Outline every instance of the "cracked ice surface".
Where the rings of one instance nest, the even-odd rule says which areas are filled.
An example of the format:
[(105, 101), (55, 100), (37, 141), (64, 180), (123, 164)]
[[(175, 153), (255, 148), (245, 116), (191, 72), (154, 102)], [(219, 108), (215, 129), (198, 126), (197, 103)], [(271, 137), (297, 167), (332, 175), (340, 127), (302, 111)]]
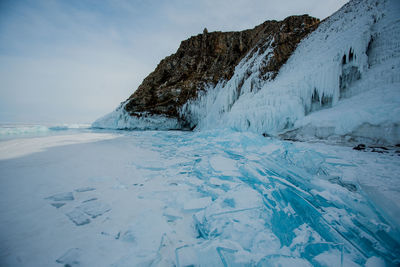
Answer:
[[(59, 263), (74, 266), (184, 266), (190, 265), (223, 266), (361, 266), (380, 263), (399, 264), (400, 240), (398, 226), (400, 177), (399, 155), (355, 151), (350, 148), (319, 144), (283, 142), (253, 134), (224, 131), (210, 131), (197, 133), (177, 132), (135, 132), (100, 142), (59, 147), (24, 157), (0, 162), (1, 178), (0, 194), (1, 244), (9, 244), (0, 250), (0, 262), (7, 265), (30, 266), (51, 266)], [(65, 204), (55, 209), (54, 203)]]

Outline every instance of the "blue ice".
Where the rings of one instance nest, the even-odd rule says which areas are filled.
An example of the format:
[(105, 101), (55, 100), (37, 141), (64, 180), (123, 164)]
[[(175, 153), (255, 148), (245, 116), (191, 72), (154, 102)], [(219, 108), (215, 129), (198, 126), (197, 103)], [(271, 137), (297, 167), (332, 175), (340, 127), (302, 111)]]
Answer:
[[(178, 266), (197, 265), (201, 264), (217, 266), (288, 266), (292, 265), (307, 266), (345, 266), (349, 263), (362, 266), (370, 258), (375, 256), (384, 259), (388, 264), (399, 263), (400, 247), (400, 236), (398, 230), (377, 211), (354, 184), (342, 181), (340, 177), (330, 176), (324, 164), (326, 159), (323, 154), (313, 151), (301, 151), (287, 142), (280, 142), (250, 134), (228, 132), (204, 132), (192, 134), (180, 134), (184, 142), (175, 142), (179, 134), (153, 133), (152, 138), (158, 139), (151, 145), (161, 148), (165, 155), (178, 155), (184, 157), (187, 161), (184, 166), (174, 165), (174, 168), (186, 168), (185, 172), (176, 172), (185, 177), (185, 183), (204, 198), (210, 197), (211, 201), (193, 212), (193, 229), (198, 242), (185, 244), (175, 249), (176, 262)], [(275, 146), (274, 150), (267, 153), (260, 151), (260, 147), (269, 146), (268, 142)]]

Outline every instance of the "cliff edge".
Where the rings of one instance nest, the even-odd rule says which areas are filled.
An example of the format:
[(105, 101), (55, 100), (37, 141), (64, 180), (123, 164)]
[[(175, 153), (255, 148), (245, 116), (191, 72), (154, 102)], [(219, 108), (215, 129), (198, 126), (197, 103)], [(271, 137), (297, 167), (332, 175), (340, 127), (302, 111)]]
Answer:
[(94, 126), (101, 128), (132, 129), (181, 129), (195, 126), (180, 115), (180, 108), (190, 100), (196, 99), (200, 92), (206, 91), (208, 87), (213, 87), (218, 83), (230, 80), (238, 63), (247, 55), (267, 49), (264, 44), (270, 41), (270, 52), (266, 55), (270, 60), (264, 65), (260, 74), (264, 80), (274, 79), (279, 71), (280, 67), (286, 62), (295, 49), (297, 45), (306, 35), (315, 30), (319, 23), (318, 19), (305, 15), (300, 16), (291, 16), (281, 21), (267, 21), (252, 29), (236, 32), (209, 32), (205, 28), (203, 33), (183, 41), (175, 54), (167, 57), (161, 61), (153, 72), (148, 75), (134, 93), (113, 113), (107, 115), (94, 123)]

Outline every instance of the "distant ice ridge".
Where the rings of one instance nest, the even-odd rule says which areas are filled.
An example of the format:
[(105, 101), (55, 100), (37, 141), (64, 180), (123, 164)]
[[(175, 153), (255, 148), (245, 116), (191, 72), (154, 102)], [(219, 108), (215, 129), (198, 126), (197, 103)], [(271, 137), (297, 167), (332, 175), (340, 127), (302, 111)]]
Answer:
[(16, 136), (36, 135), (47, 134), (53, 131), (61, 131), (79, 129), (86, 129), (90, 127), (90, 124), (67, 124), (45, 124), (41, 125), (37, 124), (0, 124), (0, 138), (8, 138)]
[[(232, 79), (227, 82), (221, 82), (183, 107), (180, 113), (196, 125), (198, 130), (217, 128), (229, 128), (241, 131), (249, 131), (274, 135), (282, 134), (282, 137), (304, 140), (319, 139), (338, 141), (364, 141), (372, 143), (400, 143), (400, 21), (397, 17), (400, 13), (400, 2), (395, 0), (352, 0), (321, 24), (318, 29), (303, 40), (288, 61), (282, 68), (274, 81), (265, 81), (259, 74), (259, 70), (270, 58), (269, 49), (264, 53), (249, 53), (236, 68)], [(264, 44), (268, 47), (273, 41)]]
[(141, 130), (160, 130), (179, 129), (180, 125), (177, 119), (172, 118), (168, 118), (164, 116), (155, 115), (147, 114), (143, 114), (139, 117), (130, 116), (124, 107), (128, 102), (123, 102), (117, 109), (110, 113), (102, 117), (95, 121), (92, 125), (93, 128), (118, 129)]
[(6, 124), (8, 125), (1, 125), (0, 130), (0, 136), (8, 136), (25, 134), (38, 133), (44, 133), (49, 131), (49, 128), (45, 126), (39, 125), (10, 125)]

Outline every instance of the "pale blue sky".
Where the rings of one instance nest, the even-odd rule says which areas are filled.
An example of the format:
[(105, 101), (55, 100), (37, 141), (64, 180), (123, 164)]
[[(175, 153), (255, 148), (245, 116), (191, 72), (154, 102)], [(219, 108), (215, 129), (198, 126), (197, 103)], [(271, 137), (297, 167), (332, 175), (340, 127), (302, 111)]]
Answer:
[(321, 18), (328, 16), (342, 6), (346, 0), (224, 0), (198, 0), (194, 1), (176, 0), (103, 0), (33, 0), (29, 1), (17, 0), (0, 0), (0, 122), (49, 123), (90, 122), (111, 111), (131, 94), (141, 82), (156, 66), (161, 59), (175, 52), (182, 40), (202, 32), (205, 26), (210, 31), (220, 30), (224, 31), (241, 30), (254, 27), (264, 21), (273, 19), (280, 20), (290, 15), (308, 14)]

